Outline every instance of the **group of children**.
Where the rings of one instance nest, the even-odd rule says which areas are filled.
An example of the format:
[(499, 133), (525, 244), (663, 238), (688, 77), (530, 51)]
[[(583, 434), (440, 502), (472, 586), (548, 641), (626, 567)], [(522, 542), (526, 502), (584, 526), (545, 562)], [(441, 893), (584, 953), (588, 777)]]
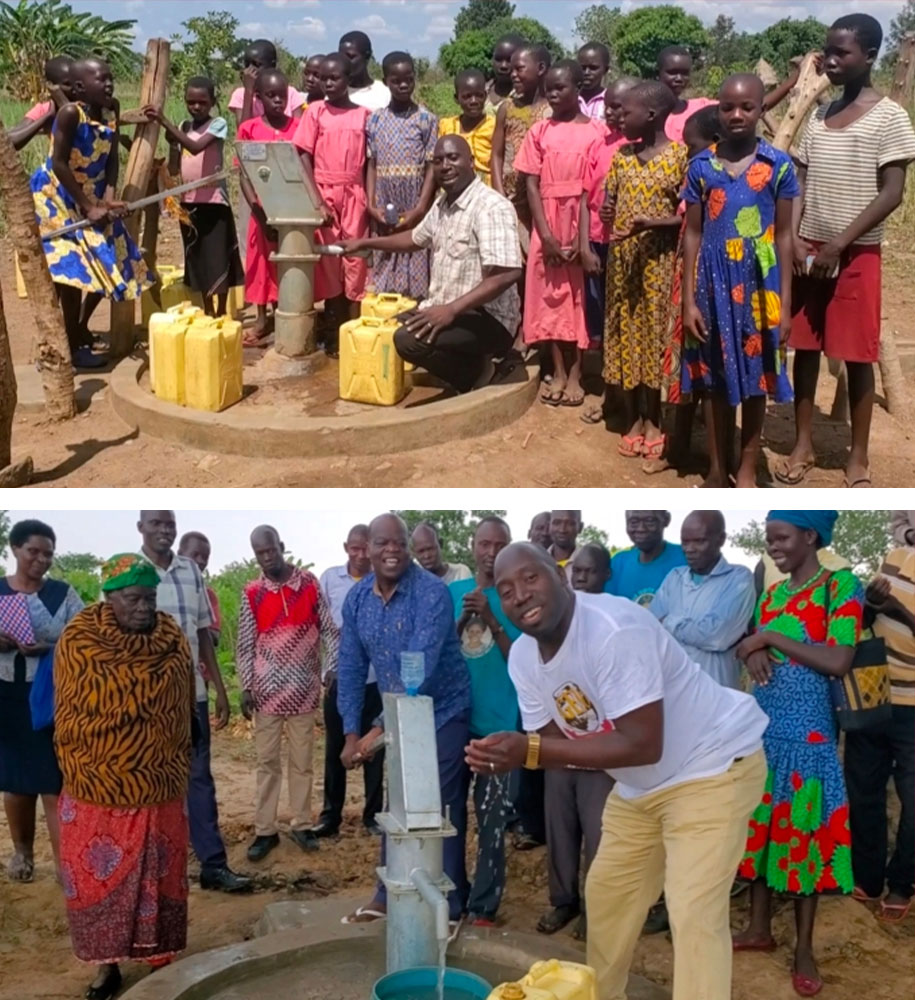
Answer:
[[(538, 351), (546, 373), (540, 399), (548, 405), (582, 406), (581, 360), (586, 349), (602, 348), (604, 383), (618, 391), (623, 429), (617, 450), (625, 457), (642, 458), (646, 473), (686, 464), (695, 402), (702, 397), (709, 440), (708, 486), (755, 486), (766, 402), (792, 400), (785, 355), (792, 331), (798, 439), (794, 452), (775, 471), (781, 482), (799, 483), (815, 462), (810, 431), (820, 351), (847, 362), (854, 438), (847, 470), (847, 485), (868, 485), (867, 447), (879, 326), (879, 250), (883, 221), (901, 200), (907, 163), (915, 156), (915, 135), (904, 111), (871, 89), (870, 72), (882, 41), (880, 25), (866, 14), (842, 17), (829, 31), (823, 65), (831, 83), (845, 87), (843, 97), (814, 113), (797, 150), (807, 187), (803, 203), (793, 160), (757, 136), (761, 116), (791, 90), (796, 74), (767, 95), (758, 77), (740, 73), (723, 81), (716, 101), (687, 97), (692, 62), (687, 49), (670, 45), (658, 55), (657, 80), (620, 77), (604, 88), (611, 57), (603, 44), (587, 43), (573, 59), (552, 64), (548, 50), (510, 34), (495, 43), (489, 84), (482, 70), (466, 69), (454, 79), (460, 114), (440, 119), (414, 100), (415, 68), (409, 53), (393, 51), (382, 60), (383, 83), (370, 78), (371, 41), (360, 31), (342, 36), (337, 53), (309, 57), (299, 92), (277, 68), (276, 48), (262, 39), (247, 48), (241, 86), (231, 96), (239, 141), (292, 141), (321, 199), (317, 242), (329, 243), (415, 228), (436, 196), (431, 159), (439, 135), (460, 134), (470, 146), (478, 178), (512, 201), (525, 261), (523, 321), (518, 344)], [(51, 155), (32, 180), (42, 232), (87, 215), (98, 225), (45, 243), (77, 363), (92, 361), (87, 318), (101, 297), (131, 298), (154, 280), (118, 218), (122, 206), (115, 201), (117, 116), (110, 70), (98, 61), (48, 63), (52, 100), (12, 131), (19, 145), (53, 123)], [(185, 279), (215, 313), (224, 311), (227, 292), (244, 277), (246, 298), (259, 312), (245, 343), (264, 344), (276, 295), (275, 237), (251, 186), (242, 176), (241, 249), (224, 181), (184, 195)], [(428, 290), (430, 258), (423, 254), (376, 253), (370, 272), (363, 258), (323, 255), (316, 268), (315, 297), (325, 302), (329, 331), (355, 315), (368, 286), (420, 300)], [(156, 107), (144, 110), (166, 130), (172, 172), (189, 182), (220, 171), (229, 127), (215, 112), (213, 82), (197, 76), (186, 83), (187, 120), (175, 126)], [(607, 394), (581, 414), (586, 423), (604, 422)], [(736, 407), (742, 407), (740, 454), (733, 460), (731, 446)], [(670, 436), (661, 417), (663, 402), (676, 404)], [(336, 338), (329, 332), (324, 347), (333, 354)]]

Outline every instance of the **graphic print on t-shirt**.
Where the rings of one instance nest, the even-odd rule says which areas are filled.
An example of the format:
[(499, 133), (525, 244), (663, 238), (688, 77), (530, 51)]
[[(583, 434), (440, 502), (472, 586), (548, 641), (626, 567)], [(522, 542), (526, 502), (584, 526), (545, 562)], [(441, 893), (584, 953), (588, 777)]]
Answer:
[(493, 647), (494, 639), (490, 630), (479, 616), (473, 616), (464, 627), (460, 637), (462, 652), (465, 658), (474, 659), (487, 655)]
[(613, 726), (610, 720), (601, 720), (593, 703), (580, 687), (572, 682), (567, 682), (552, 693), (559, 716), (563, 721), (563, 729), (568, 737), (577, 738), (612, 730)]

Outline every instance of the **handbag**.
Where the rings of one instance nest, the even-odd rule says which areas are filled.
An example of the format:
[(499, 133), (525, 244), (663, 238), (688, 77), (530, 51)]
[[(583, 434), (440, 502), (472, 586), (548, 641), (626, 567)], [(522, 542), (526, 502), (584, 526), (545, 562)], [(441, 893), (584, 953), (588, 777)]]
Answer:
[(54, 655), (53, 647), (40, 656), (38, 664), (29, 695), (29, 705), (33, 730), (38, 731), (50, 727), (54, 721), (54, 679), (53, 675)]
[[(857, 731), (889, 724), (892, 718), (892, 709), (890, 697), (890, 681), (885, 642), (883, 638), (872, 636), (859, 641), (856, 646), (851, 667), (845, 677), (829, 677), (830, 693), (838, 724), (842, 731)], [(833, 574), (829, 575), (827, 582), (826, 612), (827, 616), (827, 628), (830, 608), (830, 586)]]

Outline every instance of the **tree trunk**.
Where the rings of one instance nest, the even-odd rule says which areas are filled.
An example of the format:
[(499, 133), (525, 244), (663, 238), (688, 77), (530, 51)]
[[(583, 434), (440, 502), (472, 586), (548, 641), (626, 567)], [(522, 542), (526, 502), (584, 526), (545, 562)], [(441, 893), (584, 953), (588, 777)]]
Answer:
[(40, 367), (43, 392), (48, 414), (53, 420), (72, 419), (76, 414), (71, 354), (56, 293), (41, 244), (28, 176), (0, 120), (0, 200), (8, 225), (10, 241), (17, 251), (20, 269), (27, 289), (35, 324), (35, 355)]
[[(146, 196), (155, 168), (155, 154), (160, 128), (157, 122), (147, 122), (136, 127), (134, 139), (129, 155), (120, 196), (125, 201), (134, 201)], [(148, 43), (141, 86), (140, 106), (153, 105), (160, 108), (165, 104), (170, 58), (170, 45), (165, 39), (151, 39)], [(117, 356), (124, 356), (133, 349), (136, 314), (136, 302), (132, 301), (112, 303), (111, 318), (111, 338), (112, 352)], [(127, 229), (133, 239), (138, 242), (141, 218), (138, 213), (125, 220)], [(147, 248), (155, 259), (155, 247)]]
[(28, 484), (33, 470), (32, 459), (28, 458), (14, 465), (11, 464), (11, 445), (12, 427), (17, 401), (17, 386), (3, 304), (2, 288), (0, 288), (0, 487), (16, 487)]
[(801, 62), (798, 82), (790, 94), (785, 114), (779, 125), (772, 143), (778, 149), (789, 151), (810, 110), (817, 104), (819, 96), (830, 86), (827, 76), (818, 74), (816, 70), (816, 54), (808, 53)]

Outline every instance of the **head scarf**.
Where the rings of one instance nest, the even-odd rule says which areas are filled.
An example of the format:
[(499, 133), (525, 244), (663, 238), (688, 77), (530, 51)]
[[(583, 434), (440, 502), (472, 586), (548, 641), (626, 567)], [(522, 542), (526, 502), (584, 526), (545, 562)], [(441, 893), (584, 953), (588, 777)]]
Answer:
[(108, 592), (132, 586), (143, 586), (155, 588), (159, 585), (158, 573), (153, 565), (143, 557), (134, 553), (123, 553), (114, 556), (105, 562), (101, 567), (102, 591)]
[(832, 541), (834, 527), (838, 517), (838, 510), (773, 510), (768, 512), (766, 520), (784, 522), (795, 526), (802, 530), (814, 530), (817, 534), (817, 548), (827, 547)]

